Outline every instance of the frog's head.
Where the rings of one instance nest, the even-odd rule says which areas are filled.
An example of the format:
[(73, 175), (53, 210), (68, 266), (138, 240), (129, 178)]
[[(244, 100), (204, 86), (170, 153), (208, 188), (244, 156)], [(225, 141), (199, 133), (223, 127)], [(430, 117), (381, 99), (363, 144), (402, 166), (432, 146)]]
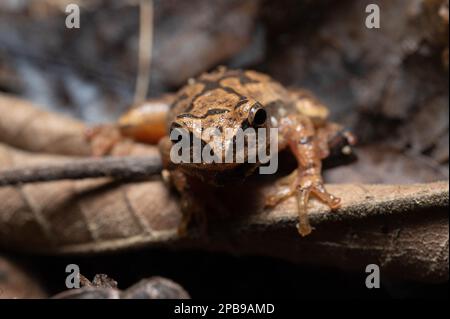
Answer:
[[(187, 162), (179, 163), (180, 166), (188, 170), (192, 169), (218, 173), (225, 172), (231, 173), (238, 171), (240, 175), (248, 173), (258, 166), (257, 147), (268, 147), (269, 143), (268, 132), (268, 118), (267, 109), (260, 103), (253, 98), (229, 92), (222, 87), (218, 87), (197, 98), (189, 111), (178, 114), (170, 124), (170, 136), (173, 144), (171, 155), (185, 156), (189, 154)], [(256, 161), (249, 159), (256, 154)], [(253, 140), (260, 143), (252, 144)]]

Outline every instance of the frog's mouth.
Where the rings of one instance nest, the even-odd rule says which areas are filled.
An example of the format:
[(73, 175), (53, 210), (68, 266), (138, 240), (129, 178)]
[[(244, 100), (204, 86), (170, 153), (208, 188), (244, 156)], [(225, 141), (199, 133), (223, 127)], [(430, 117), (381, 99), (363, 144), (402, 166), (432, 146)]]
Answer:
[[(258, 145), (258, 139), (256, 135), (254, 144), (242, 143), (237, 143), (237, 137), (235, 136), (231, 139), (223, 139), (216, 145), (214, 141), (207, 142), (196, 136), (192, 132), (186, 133), (185, 137), (189, 139), (189, 143), (184, 144), (184, 149), (177, 154), (183, 157), (182, 152), (185, 152), (184, 156), (182, 161), (173, 161), (173, 163), (197, 169), (201, 169), (211, 171), (220, 171), (234, 169), (238, 169), (242, 164), (250, 162), (255, 163), (259, 161), (260, 152), (259, 147), (264, 147), (264, 152), (268, 148), (269, 143), (265, 141), (264, 145)], [(173, 141), (174, 145), (181, 140)]]

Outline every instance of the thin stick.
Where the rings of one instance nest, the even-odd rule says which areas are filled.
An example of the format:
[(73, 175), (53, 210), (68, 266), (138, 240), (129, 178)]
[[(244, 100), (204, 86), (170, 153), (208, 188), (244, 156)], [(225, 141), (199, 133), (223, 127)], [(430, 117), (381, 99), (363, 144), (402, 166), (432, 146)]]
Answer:
[(136, 83), (136, 87), (134, 99), (134, 103), (137, 104), (143, 102), (146, 98), (150, 81), (150, 69), (152, 57), (153, 35), (153, 0), (141, 0), (140, 5), (140, 29), (139, 42), (138, 73)]
[(128, 157), (109, 157), (80, 159), (65, 163), (44, 165), (42, 166), (28, 167), (6, 170), (0, 170), (0, 186), (15, 185), (25, 183), (43, 182), (67, 179), (80, 179), (89, 178), (108, 177), (125, 179), (146, 177), (157, 174), (162, 171), (162, 164), (160, 156), (130, 156)]

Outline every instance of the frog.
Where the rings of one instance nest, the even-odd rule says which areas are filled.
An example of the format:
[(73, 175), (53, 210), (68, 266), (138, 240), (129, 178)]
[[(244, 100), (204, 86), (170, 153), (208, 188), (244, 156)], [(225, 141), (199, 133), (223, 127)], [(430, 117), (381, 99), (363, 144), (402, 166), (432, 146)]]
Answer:
[[(287, 88), (266, 74), (252, 70), (229, 69), (222, 66), (191, 79), (176, 94), (163, 97), (159, 102), (150, 104), (144, 103), (133, 108), (122, 116), (117, 123), (119, 133), (96, 154), (104, 154), (116, 141), (122, 137), (148, 143), (158, 143), (165, 173), (170, 182), (181, 196), (181, 205), (183, 216), (179, 228), (179, 234), (185, 234), (193, 216), (205, 214), (202, 202), (196, 195), (192, 185), (200, 183), (217, 187), (223, 187), (244, 180), (255, 173), (261, 165), (260, 161), (227, 162), (223, 160), (225, 152), (215, 151), (216, 144), (212, 143), (210, 135), (206, 140), (194, 125), (200, 120), (203, 127), (216, 129), (220, 132), (228, 131), (235, 132), (245, 128), (254, 128), (257, 135), (262, 127), (264, 134), (270, 129), (275, 129), (277, 136), (276, 154), (286, 149), (294, 156), (297, 168), (277, 183), (275, 190), (265, 195), (264, 207), (273, 207), (292, 196), (296, 196), (298, 205), (298, 216), (297, 231), (302, 236), (310, 235), (312, 228), (307, 218), (308, 202), (314, 197), (325, 204), (333, 211), (341, 207), (341, 199), (329, 193), (326, 189), (322, 176), (322, 161), (329, 156), (333, 142), (339, 139), (342, 152), (352, 152), (352, 148), (356, 143), (356, 137), (342, 126), (329, 120), (329, 109), (307, 89)], [(203, 148), (207, 146), (221, 159), (213, 162), (203, 160), (174, 163), (171, 158), (171, 150), (178, 141), (170, 137), (175, 133), (199, 139)], [(235, 143), (236, 135), (227, 136), (228, 143)], [(264, 143), (269, 144), (272, 139), (266, 138)]]

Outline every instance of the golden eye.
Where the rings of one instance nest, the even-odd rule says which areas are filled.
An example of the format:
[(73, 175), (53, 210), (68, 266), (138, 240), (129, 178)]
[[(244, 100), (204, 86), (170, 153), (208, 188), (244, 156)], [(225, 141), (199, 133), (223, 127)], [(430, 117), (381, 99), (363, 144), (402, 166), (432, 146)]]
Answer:
[(256, 103), (251, 109), (249, 113), (248, 120), (250, 125), (256, 126), (260, 126), (264, 125), (267, 119), (267, 114), (266, 112), (259, 103)]

